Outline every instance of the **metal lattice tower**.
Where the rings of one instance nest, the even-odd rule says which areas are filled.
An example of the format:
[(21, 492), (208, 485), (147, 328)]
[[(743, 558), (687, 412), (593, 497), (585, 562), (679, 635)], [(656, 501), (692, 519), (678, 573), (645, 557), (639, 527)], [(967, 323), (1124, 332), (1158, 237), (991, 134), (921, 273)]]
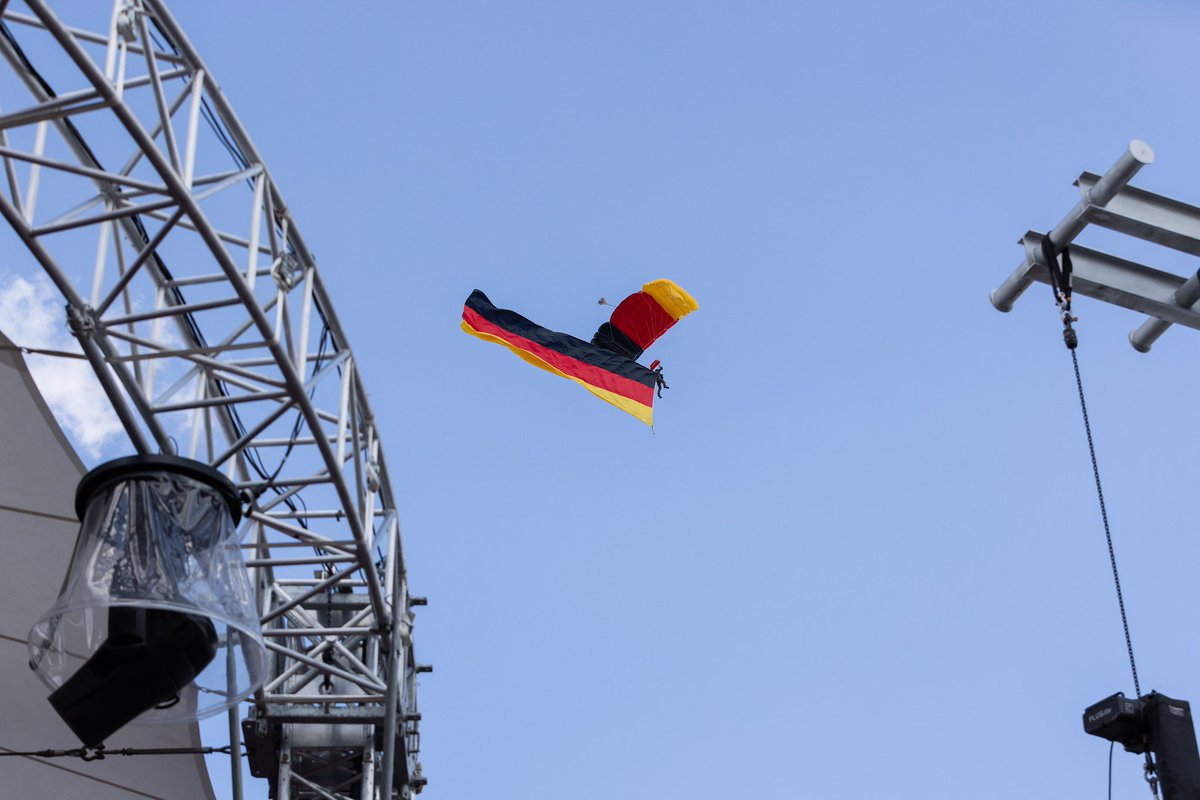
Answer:
[(206, 64), (160, 0), (115, 0), (110, 10), (84, 3), (80, 13), (104, 16), (68, 25), (43, 0), (1, 1), (0, 56), (9, 69), (0, 71), (0, 213), (65, 299), (68, 322), (137, 453), (172, 452), (207, 462), (231, 476), (251, 506), (241, 533), (273, 664), (248, 720), (230, 713), (234, 797), (240, 798), (240, 739), (244, 733), (254, 774), (271, 777), (275, 798), (405, 798), (421, 790), (416, 675), (423, 670), (412, 651), (413, 607), (425, 601), (409, 596), (395, 503), (380, 437), (360, 372), (310, 251), (277, 186)]

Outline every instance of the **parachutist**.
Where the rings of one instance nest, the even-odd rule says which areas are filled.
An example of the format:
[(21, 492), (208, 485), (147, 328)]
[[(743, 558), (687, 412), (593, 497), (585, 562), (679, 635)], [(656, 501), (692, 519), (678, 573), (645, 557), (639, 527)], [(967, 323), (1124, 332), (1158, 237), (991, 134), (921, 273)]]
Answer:
[[(603, 322), (589, 343), (568, 334), (546, 329), (512, 311), (495, 307), (482, 291), (476, 290), (466, 299), (461, 326), (464, 331), (484, 340), (504, 345), (524, 361), (552, 373), (576, 382), (595, 395), (652, 426), (652, 407), (656, 389), (666, 388), (656, 362), (648, 368), (636, 361), (644, 351), (679, 320), (698, 308), (698, 304), (686, 291), (670, 280), (660, 279), (649, 283), (617, 304), (608, 322)], [(601, 304), (609, 305), (602, 297)]]

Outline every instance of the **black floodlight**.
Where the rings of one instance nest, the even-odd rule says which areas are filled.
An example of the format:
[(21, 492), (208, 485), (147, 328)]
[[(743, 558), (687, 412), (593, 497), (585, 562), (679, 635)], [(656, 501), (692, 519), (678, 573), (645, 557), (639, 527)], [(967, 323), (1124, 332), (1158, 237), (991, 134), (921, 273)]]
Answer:
[(1154, 758), (1148, 761), (1148, 774), (1162, 786), (1164, 800), (1200, 800), (1200, 757), (1189, 703), (1185, 701), (1172, 699), (1155, 691), (1135, 700), (1118, 693), (1087, 708), (1082, 716), (1085, 732), (1123, 745), (1126, 750), (1135, 753), (1152, 753)]
[(51, 689), (50, 703), (85, 745), (95, 747), (128, 722), (177, 723), (220, 712), (250, 694), (262, 681), (265, 650), (252, 600), (253, 595), (235, 529), (242, 513), (236, 489), (230, 480), (207, 465), (172, 455), (126, 457), (102, 465), (84, 476), (76, 492), (76, 511), (82, 522), (72, 560), (58, 600), (30, 632), (31, 666)]
[(1139, 699), (1126, 698), (1123, 693), (1117, 693), (1085, 709), (1083, 716), (1084, 729), (1086, 733), (1121, 744), (1128, 752), (1141, 753), (1145, 751), (1147, 729), (1144, 712), (1145, 703)]

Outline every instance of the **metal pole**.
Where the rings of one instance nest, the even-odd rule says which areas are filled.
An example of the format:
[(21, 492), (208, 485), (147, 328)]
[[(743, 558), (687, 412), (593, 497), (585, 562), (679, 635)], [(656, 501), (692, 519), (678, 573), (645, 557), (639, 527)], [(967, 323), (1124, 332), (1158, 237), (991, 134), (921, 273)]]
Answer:
[[(240, 719), (240, 705), (236, 703), (229, 708), (228, 717), (230, 744), (230, 763), (232, 800), (243, 800), (242, 775), (242, 757)], [(227, 626), (226, 633), (227, 665), (227, 687), (232, 697), (236, 690), (236, 659), (234, 645), (235, 631)]]
[(280, 747), (278, 779), (274, 796), (280, 800), (291, 800), (292, 756), (291, 732), (293, 727), (289, 724), (284, 724), (282, 727)]
[[(1153, 162), (1154, 154), (1150, 146), (1139, 140), (1132, 140), (1126, 151), (1092, 188), (1048, 235), (1056, 250), (1060, 250), (1072, 242), (1087, 225), (1089, 212), (1092, 208), (1105, 206), (1132, 178), (1143, 166)], [(1028, 254), (1008, 279), (988, 296), (995, 308), (1003, 312), (1010, 311), (1017, 298), (1034, 282), (1030, 274), (1034, 265)]]
[[(388, 642), (388, 677), (384, 716), (384, 729), (380, 793), (382, 798), (392, 798), (396, 752), (396, 735), (400, 676), (404, 666), (402, 652), (405, 637), (401, 635), (402, 614), (407, 613), (405, 596), (401, 589), (402, 585), (401, 575), (395, 571), (390, 587), (392, 604), (392, 617), (391, 621), (392, 635)], [(388, 544), (390, 553), (395, 553), (399, 545), (398, 526), (393, 523)]]
[[(1147, 353), (1155, 342), (1173, 323), (1157, 318), (1150, 318), (1129, 334), (1129, 341), (1138, 352)], [(1173, 295), (1175, 303), (1184, 308), (1190, 308), (1200, 300), (1200, 271), (1189, 278)]]
[(230, 765), (232, 800), (243, 800), (242, 753), (240, 723), (240, 708), (235, 704), (228, 712), (229, 722), (230, 748)]

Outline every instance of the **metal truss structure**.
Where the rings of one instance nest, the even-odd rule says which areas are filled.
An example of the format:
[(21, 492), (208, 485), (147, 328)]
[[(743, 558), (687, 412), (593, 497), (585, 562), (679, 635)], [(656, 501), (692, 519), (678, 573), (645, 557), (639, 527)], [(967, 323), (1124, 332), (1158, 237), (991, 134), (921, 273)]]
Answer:
[(1043, 236), (1048, 236), (1056, 253), (1070, 245), (1074, 293), (1122, 306), (1145, 314), (1149, 317), (1128, 335), (1130, 343), (1138, 352), (1148, 352), (1155, 341), (1175, 323), (1200, 330), (1200, 271), (1186, 278), (1118, 257), (1071, 244), (1089, 223), (1194, 256), (1200, 256), (1200, 208), (1127, 185), (1140, 168), (1154, 162), (1153, 150), (1145, 143), (1134, 139), (1126, 151), (1102, 177), (1085, 171), (1075, 182), (1082, 196), (1073, 209), (1046, 235), (1031, 231), (1023, 235), (1024, 258), (1009, 278), (989, 296), (996, 309), (1007, 312), (1033, 281), (1051, 282), (1041, 246)]
[(240, 798), (240, 740), (244, 734), (254, 774), (272, 778), (275, 798), (405, 798), (421, 789), (416, 678), (412, 641), (413, 607), (425, 601), (409, 596), (399, 526), (382, 445), (360, 372), (305, 240), (270, 173), (203, 60), (161, 0), (116, 0), (110, 9), (76, 3), (78, 11), (105, 14), (89, 28), (66, 24), (44, 0), (0, 1), (0, 55), (12, 73), (0, 72), (0, 212), (65, 299), (68, 323), (137, 452), (171, 452), (207, 462), (233, 477), (249, 506), (242, 534), (272, 662), (249, 719), (230, 712), (234, 797)]

